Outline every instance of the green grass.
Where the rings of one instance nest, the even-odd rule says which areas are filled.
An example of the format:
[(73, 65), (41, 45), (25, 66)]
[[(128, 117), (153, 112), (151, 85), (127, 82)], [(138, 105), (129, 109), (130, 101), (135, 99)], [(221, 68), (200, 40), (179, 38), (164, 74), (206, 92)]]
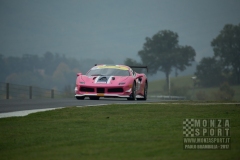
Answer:
[[(166, 80), (164, 79), (160, 79), (162, 80), (157, 80), (149, 82), (149, 94), (167, 94), (165, 90), (164, 92), (164, 85), (166, 85)], [(174, 86), (187, 86), (192, 87), (193, 85), (193, 80), (190, 78), (193, 76), (182, 76), (180, 77), (171, 77), (170, 80), (172, 84), (173, 82)]]
[[(217, 87), (211, 87), (209, 88), (194, 88), (189, 91), (189, 95), (190, 93), (193, 97), (192, 96), (192, 100), (197, 100), (196, 95), (197, 92), (201, 91), (205, 92), (205, 93), (207, 96), (208, 97), (207, 100), (214, 100), (214, 92), (218, 92), (219, 90), (219, 88)], [(240, 85), (236, 86), (231, 86), (232, 90), (233, 88), (235, 92), (233, 99), (231, 100), (236, 101), (240, 101)]]
[[(171, 79), (172, 86), (170, 87), (185, 87), (189, 89), (187, 91), (186, 89), (185, 95), (181, 95), (181, 96), (185, 96), (190, 100), (197, 100), (196, 95), (197, 92), (202, 91), (206, 93), (208, 98), (206, 99), (209, 100), (215, 100), (213, 94), (213, 93), (218, 91), (219, 89), (219, 87), (212, 87), (208, 88), (200, 87), (193, 87), (193, 80), (190, 78), (194, 76), (192, 75), (188, 76), (174, 77), (169, 78)], [(160, 79), (162, 80), (158, 80), (149, 82), (149, 89), (148, 91), (149, 95), (168, 95), (168, 91), (164, 91), (164, 87), (166, 84), (166, 80), (164, 79)], [(233, 101), (240, 101), (240, 85), (235, 85), (237, 86), (229, 86), (234, 89), (235, 93), (234, 98), (233, 96)]]
[[(239, 119), (240, 111), (240, 106), (232, 104), (225, 105), (223, 104), (213, 105), (201, 104), (197, 105), (193, 103), (188, 104), (182, 103), (178, 104), (153, 104), (113, 105), (81, 108), (73, 107), (51, 111), (35, 113), (24, 117), (16, 117), (0, 119), (0, 154), (1, 160), (8, 159), (240, 159), (239, 150), (240, 152), (240, 123)], [(202, 150), (183, 150), (183, 139), (182, 124), (184, 118), (223, 118), (231, 120), (231, 150), (210, 150), (206, 151)]]

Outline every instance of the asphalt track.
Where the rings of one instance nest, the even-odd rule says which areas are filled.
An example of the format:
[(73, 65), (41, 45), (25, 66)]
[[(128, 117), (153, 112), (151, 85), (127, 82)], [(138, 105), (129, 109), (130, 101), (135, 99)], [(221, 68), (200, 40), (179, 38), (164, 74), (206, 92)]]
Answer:
[(127, 104), (132, 103), (130, 104), (144, 103), (155, 102), (159, 102), (159, 99), (150, 99), (146, 101), (129, 101), (125, 99), (115, 98), (100, 98), (100, 100), (89, 100), (88, 98), (84, 100), (77, 100), (73, 97), (74, 98), (64, 99), (20, 99), (4, 100), (0, 100), (0, 113), (4, 113), (11, 112), (29, 110), (45, 109), (54, 108), (58, 108), (76, 106), (92, 106), (96, 105), (113, 104)]

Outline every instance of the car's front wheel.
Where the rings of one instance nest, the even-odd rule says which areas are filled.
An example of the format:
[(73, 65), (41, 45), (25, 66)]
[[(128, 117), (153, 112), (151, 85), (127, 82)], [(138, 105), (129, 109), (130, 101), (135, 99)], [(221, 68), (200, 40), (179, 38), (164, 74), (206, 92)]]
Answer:
[(76, 97), (77, 100), (84, 100), (85, 97), (83, 96), (79, 97)]

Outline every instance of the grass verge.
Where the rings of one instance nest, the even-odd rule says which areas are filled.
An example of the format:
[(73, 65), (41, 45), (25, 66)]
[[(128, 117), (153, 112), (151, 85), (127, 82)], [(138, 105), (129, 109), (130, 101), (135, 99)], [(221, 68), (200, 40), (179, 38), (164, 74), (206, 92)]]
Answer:
[[(207, 88), (201, 87), (193, 87), (193, 80), (190, 78), (194, 76), (192, 75), (193, 76), (189, 76), (171, 77), (170, 79), (172, 85), (171, 88), (181, 89), (181, 87), (185, 87), (185, 91), (178, 96), (186, 96), (187, 99), (192, 100), (198, 100), (196, 96), (196, 93), (199, 92), (204, 92), (206, 95), (206, 100), (214, 101), (215, 99), (213, 93), (219, 91), (219, 87), (211, 87)], [(166, 80), (164, 79), (160, 79), (162, 80), (158, 80), (150, 82), (149, 81), (149, 86), (148, 91), (149, 95), (168, 95), (168, 90), (164, 90), (164, 86), (166, 86)], [(234, 86), (230, 86), (235, 92), (233, 99), (233, 101), (240, 101), (240, 85), (236, 85)]]
[[(216, 105), (200, 104), (134, 104), (132, 105), (113, 105), (81, 108), (73, 107), (31, 114), (25, 117), (16, 117), (0, 119), (0, 154), (1, 160), (8, 159), (103, 159), (240, 159), (239, 153), (240, 147), (240, 123), (239, 119), (240, 111), (240, 106), (232, 104), (220, 104)], [(231, 120), (231, 150), (183, 150), (183, 137), (182, 124), (184, 118), (223, 118)]]

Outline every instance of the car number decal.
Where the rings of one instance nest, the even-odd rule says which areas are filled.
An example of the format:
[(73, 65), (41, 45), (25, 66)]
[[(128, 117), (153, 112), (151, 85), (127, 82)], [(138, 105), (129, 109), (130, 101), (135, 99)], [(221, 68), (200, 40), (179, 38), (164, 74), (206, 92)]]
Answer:
[(103, 97), (105, 95), (102, 93), (98, 93), (97, 96)]

